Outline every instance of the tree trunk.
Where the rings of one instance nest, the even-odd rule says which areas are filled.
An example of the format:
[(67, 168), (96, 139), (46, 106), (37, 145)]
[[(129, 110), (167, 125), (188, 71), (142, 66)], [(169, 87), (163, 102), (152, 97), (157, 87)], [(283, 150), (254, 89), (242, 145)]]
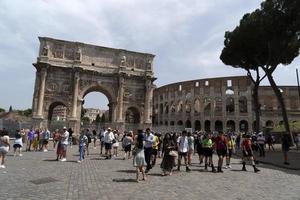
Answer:
[(255, 132), (258, 133), (259, 133), (260, 129), (260, 109), (258, 95), (258, 91), (259, 83), (255, 82), (253, 89), (253, 93), (252, 96), (254, 105), (255, 115), (255, 126), (256, 126), (255, 128)]
[(273, 78), (271, 73), (266, 70), (265, 71), (266, 73), (269, 81), (274, 92), (277, 98), (277, 100), (279, 104), (281, 107), (283, 120), (285, 129), (288, 135), (289, 133), (292, 145), (294, 145), (294, 142), (292, 133), (291, 133), (289, 125), (288, 120), (286, 109), (283, 98), (281, 92), (275, 82)]

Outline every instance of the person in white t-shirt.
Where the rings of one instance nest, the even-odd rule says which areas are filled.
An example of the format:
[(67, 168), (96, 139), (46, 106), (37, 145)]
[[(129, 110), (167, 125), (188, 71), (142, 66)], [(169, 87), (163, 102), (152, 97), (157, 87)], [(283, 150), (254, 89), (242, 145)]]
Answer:
[(112, 154), (111, 153), (112, 145), (115, 139), (114, 135), (111, 129), (112, 128), (108, 128), (106, 132), (105, 133), (104, 137), (105, 147), (105, 151), (106, 159), (111, 159)]
[(68, 132), (66, 127), (64, 127), (63, 130), (64, 134), (63, 132), (61, 140), (62, 156), (63, 158), (59, 161), (64, 161), (62, 162), (66, 161), (66, 156), (67, 148), (69, 141), (69, 132)]
[(186, 167), (186, 171), (189, 172), (190, 170), (188, 166), (188, 161), (187, 157), (189, 149), (188, 139), (187, 134), (188, 133), (184, 130), (182, 133), (182, 135), (178, 137), (177, 141), (178, 149), (178, 165), (177, 170), (180, 171), (180, 169), (182, 157), (184, 157), (184, 159)]

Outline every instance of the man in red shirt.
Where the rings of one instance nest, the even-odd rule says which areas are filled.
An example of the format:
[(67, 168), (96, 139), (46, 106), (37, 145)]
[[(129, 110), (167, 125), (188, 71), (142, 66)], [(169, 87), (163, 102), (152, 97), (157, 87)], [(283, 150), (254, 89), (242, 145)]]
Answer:
[(223, 132), (219, 132), (219, 134), (217, 138), (216, 136), (214, 143), (215, 141), (215, 146), (217, 154), (219, 159), (218, 160), (218, 168), (217, 172), (219, 172), (223, 173), (222, 167), (224, 158), (225, 157), (227, 156), (227, 141), (226, 137), (225, 137)]
[(251, 139), (251, 135), (250, 134), (246, 134), (244, 139), (241, 146), (242, 146), (243, 156), (243, 166), (242, 171), (247, 171), (246, 168), (246, 160), (250, 160), (254, 169), (254, 172), (258, 172), (261, 171), (257, 168), (256, 167), (255, 162), (253, 156), (253, 151), (251, 146), (252, 144), (250, 137)]

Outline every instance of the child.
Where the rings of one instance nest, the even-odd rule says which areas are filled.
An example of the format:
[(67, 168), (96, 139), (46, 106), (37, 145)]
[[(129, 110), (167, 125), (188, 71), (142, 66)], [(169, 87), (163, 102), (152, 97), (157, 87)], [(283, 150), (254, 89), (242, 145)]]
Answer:
[(81, 163), (83, 161), (84, 157), (85, 149), (88, 143), (88, 138), (85, 134), (84, 131), (82, 131), (80, 136), (79, 139), (79, 155), (80, 153), (78, 163)]

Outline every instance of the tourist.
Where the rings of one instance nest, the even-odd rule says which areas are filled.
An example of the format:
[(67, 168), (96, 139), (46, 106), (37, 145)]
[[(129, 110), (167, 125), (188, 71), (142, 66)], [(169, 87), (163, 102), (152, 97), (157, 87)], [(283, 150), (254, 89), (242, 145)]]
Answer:
[(20, 132), (22, 139), (23, 146), (25, 143), (27, 143), (26, 138), (26, 132), (24, 128), (22, 128)]
[(228, 150), (226, 158), (226, 168), (225, 166), (226, 170), (228, 168), (232, 168), (231, 165), (231, 160), (232, 154), (236, 153), (235, 152), (235, 148), (236, 146), (235, 142), (234, 135), (230, 134), (227, 134), (227, 144)]
[(93, 137), (94, 149), (96, 149), (97, 135), (97, 133), (95, 129), (91, 132), (93, 133)]
[(133, 166), (136, 167), (136, 181), (139, 182), (139, 172), (143, 173), (142, 174), (142, 180), (146, 180), (145, 171), (144, 172), (144, 167), (146, 164), (145, 160), (144, 145), (144, 135), (141, 133), (140, 133), (136, 136), (135, 140), (134, 155), (133, 162)]
[(150, 128), (148, 128), (146, 129), (145, 138), (145, 160), (147, 164), (146, 170), (145, 173), (148, 173), (152, 167), (151, 164), (152, 148), (154, 139), (154, 135), (151, 133)]
[(274, 152), (273, 141), (271, 134), (270, 133), (267, 137), (267, 142), (269, 149), (270, 152), (271, 148)]
[(134, 143), (133, 138), (133, 133), (131, 130), (124, 138), (122, 142), (122, 145), (124, 149), (124, 157), (123, 159), (125, 160), (127, 156), (127, 159), (130, 159), (131, 145)]
[(50, 136), (50, 132), (47, 128), (43, 133), (43, 137), (42, 135), (43, 139), (43, 150), (44, 152), (48, 152), (48, 145)]
[(62, 139), (63, 132), (59, 131), (61, 132), (58, 131), (59, 135), (58, 136), (58, 141), (56, 153), (57, 156), (56, 161), (61, 160), (63, 155)]
[(237, 142), (235, 142), (236, 144), (237, 149), (240, 149), (241, 139), (241, 135), (239, 132), (238, 134), (235, 141)]
[(17, 130), (15, 136), (14, 145), (13, 143), (14, 152), (14, 156), (22, 156), (22, 149), (23, 145), (22, 136), (19, 130)]
[(88, 143), (88, 139), (84, 132), (85, 131), (81, 131), (81, 133), (79, 139), (79, 160), (76, 162), (81, 163), (84, 159), (85, 149)]
[(89, 155), (89, 145), (91, 144), (93, 135), (92, 134), (89, 129), (86, 129), (86, 131), (85, 135), (86, 135), (88, 139), (88, 144), (87, 142), (86, 149), (87, 155)]
[[(8, 152), (9, 152), (10, 146), (8, 132), (5, 130), (3, 130), (0, 134), (0, 168), (6, 168), (5, 163), (5, 158)], [(3, 182), (2, 183), (3, 185)]]
[(161, 136), (162, 138), (161, 133), (157, 133), (158, 141), (159, 139), (158, 148), (157, 157), (160, 158), (161, 158), (162, 145), (162, 141)]
[(60, 134), (58, 129), (57, 128), (53, 134), (53, 149), (55, 149), (57, 143), (59, 142), (60, 138)]
[(223, 173), (222, 167), (223, 165), (223, 161), (224, 159), (227, 155), (227, 142), (226, 137), (225, 137), (223, 132), (221, 131), (220, 131), (214, 142), (215, 142), (215, 146), (218, 157), (218, 167), (217, 172), (219, 172)]
[(188, 159), (187, 159), (189, 148), (187, 133), (185, 130), (183, 132), (182, 130), (182, 135), (178, 137), (177, 141), (178, 151), (178, 163), (177, 170), (180, 171), (180, 169), (182, 157), (184, 158), (185, 165), (186, 167), (186, 171), (189, 172), (190, 170), (188, 166)]
[(204, 154), (203, 147), (202, 143), (203, 135), (202, 133), (198, 133), (196, 136), (195, 141), (196, 144), (197, 142), (196, 146), (199, 159), (200, 166), (203, 162)]
[(157, 132), (156, 134), (155, 132), (154, 136), (152, 148), (152, 159), (151, 157), (152, 162), (151, 166), (154, 167), (156, 163), (156, 159), (158, 154), (159, 140)]
[(254, 172), (259, 172), (260, 170), (256, 167), (253, 155), (252, 145), (251, 138), (250, 140), (251, 136), (250, 134), (245, 134), (243, 141), (241, 145), (242, 150), (243, 154), (243, 163), (242, 161), (243, 166), (242, 171), (247, 171), (246, 168), (246, 161), (249, 160), (250, 160), (254, 170)]
[(31, 151), (31, 146), (33, 142), (35, 132), (34, 132), (32, 128), (28, 133), (27, 136), (27, 146), (26, 151)]
[(72, 148), (73, 140), (73, 131), (70, 127), (68, 130), (69, 134), (68, 143), (69, 146), (70, 144), (70, 148)]
[(38, 151), (39, 141), (40, 133), (39, 129), (35, 129), (37, 130), (34, 132), (33, 142), (32, 140), (32, 146), (34, 151)]
[(163, 143), (162, 147), (163, 157), (161, 164), (162, 172), (163, 170), (162, 176), (169, 175), (170, 175), (171, 177), (173, 168), (175, 165), (175, 155), (169, 153), (172, 151), (172, 152), (175, 151), (176, 147), (176, 143), (173, 140), (170, 133), (166, 133), (165, 137), (164, 135)]
[(259, 156), (261, 157), (265, 157), (265, 148), (264, 150), (265, 142), (265, 138), (262, 132), (261, 131), (258, 135), (257, 140), (257, 142), (259, 146)]
[(66, 127), (63, 127), (63, 134), (61, 136), (61, 145), (62, 159), (60, 161), (64, 162), (67, 161), (66, 157), (67, 151), (67, 147), (69, 143), (69, 132), (68, 132)]
[(212, 134), (210, 133), (206, 133), (208, 134), (204, 135), (202, 143), (204, 156), (205, 156), (205, 168), (206, 172), (207, 170), (208, 165), (210, 165), (212, 169), (212, 172), (216, 172), (215, 168), (214, 167), (212, 156), (213, 156), (213, 147)]
[(194, 146), (195, 148), (194, 143), (194, 138), (191, 133), (192, 132), (188, 132), (188, 165), (191, 165), (192, 157), (194, 150)]
[(43, 128), (39, 131), (38, 138), (38, 150), (41, 151), (43, 150), (43, 146), (44, 142), (43, 138), (43, 134), (45, 131), (45, 129)]
[(118, 156), (118, 152), (119, 144), (120, 140), (121, 140), (119, 132), (116, 130), (112, 133), (114, 133), (114, 138), (112, 146), (113, 150), (113, 158), (116, 158)]
[(112, 132), (111, 128), (108, 128), (106, 132), (105, 133), (104, 139), (105, 145), (105, 153), (106, 159), (111, 159), (112, 155), (111, 151), (112, 147), (113, 140), (115, 139), (114, 136), (113, 132)]
[(105, 145), (104, 138), (105, 132), (105, 128), (101, 129), (99, 136), (100, 140), (100, 155), (104, 154), (103, 153), (103, 148)]
[(290, 146), (290, 141), (289, 141), (290, 139), (288, 134), (283, 134), (282, 139), (282, 150), (284, 157), (284, 163), (285, 165), (289, 165), (290, 163), (288, 161), (288, 154)]

